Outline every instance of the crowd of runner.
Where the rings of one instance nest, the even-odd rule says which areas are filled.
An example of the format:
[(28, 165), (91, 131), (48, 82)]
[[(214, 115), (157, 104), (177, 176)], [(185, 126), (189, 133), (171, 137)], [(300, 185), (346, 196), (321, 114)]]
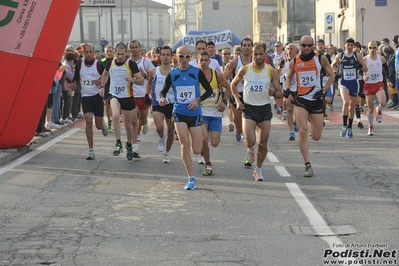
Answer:
[[(365, 46), (348, 37), (342, 49), (328, 45), (321, 39), (315, 43), (311, 36), (303, 36), (298, 44), (276, 42), (272, 51), (263, 43), (254, 43), (250, 38), (244, 38), (239, 46), (227, 47), (217, 51), (215, 43), (198, 40), (193, 51), (188, 46), (181, 46), (174, 52), (168, 45), (147, 51), (142, 48), (139, 41), (133, 40), (129, 44), (119, 43), (114, 47), (106, 45), (103, 53), (94, 50), (94, 46), (88, 42), (77, 47), (67, 46), (56, 74), (45, 106), (36, 131), (36, 135), (45, 137), (47, 131), (72, 123), (76, 119), (85, 118), (85, 130), (89, 148), (87, 160), (95, 159), (93, 125), (105, 136), (112, 132), (115, 137), (115, 145), (109, 153), (115, 156), (122, 155), (125, 148), (128, 161), (140, 157), (139, 136), (148, 132), (148, 117), (151, 110), (158, 137), (158, 151), (163, 154), (163, 163), (170, 163), (169, 153), (175, 140), (179, 139), (182, 161), (189, 180), (184, 188), (191, 191), (197, 185), (190, 151), (200, 156), (199, 162), (205, 166), (203, 176), (214, 175), (209, 146), (217, 147), (221, 139), (223, 113), (228, 109), (229, 123), (228, 128), (230, 132), (235, 131), (235, 141), (243, 141), (246, 147), (244, 166), (251, 167), (255, 164), (253, 176), (256, 181), (263, 181), (262, 166), (268, 151), (267, 146), (273, 113), (281, 115), (281, 119), (287, 121), (289, 142), (297, 140), (305, 165), (304, 177), (310, 177), (314, 175), (309, 155), (308, 135), (315, 141), (320, 140), (328, 111), (333, 111), (334, 97), (342, 96), (342, 127), (336, 136), (354, 138), (353, 123), (356, 115), (357, 128), (364, 128), (361, 113), (367, 108), (365, 116), (368, 123), (368, 136), (374, 135), (374, 121), (381, 124), (383, 108), (399, 109), (398, 93), (397, 89), (399, 57), (399, 35), (394, 35), (391, 42), (387, 37), (380, 41), (371, 41)], [(126, 131), (126, 141), (121, 141), (121, 120)]]

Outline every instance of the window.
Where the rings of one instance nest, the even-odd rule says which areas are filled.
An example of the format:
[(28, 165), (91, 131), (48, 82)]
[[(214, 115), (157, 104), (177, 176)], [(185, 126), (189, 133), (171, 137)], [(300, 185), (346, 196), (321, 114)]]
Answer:
[(95, 42), (93, 41), (97, 40), (96, 26), (96, 22), (94, 21), (89, 21), (88, 23), (89, 37), (89, 41), (91, 42)]
[(219, 10), (219, 1), (213, 1), (213, 10)]
[(127, 33), (126, 30), (126, 20), (121, 21), (120, 19), (118, 22), (118, 34), (123, 34), (121, 33), (125, 34)]
[(153, 31), (152, 30), (153, 25), (152, 24), (152, 19), (148, 19), (148, 33), (151, 34), (152, 34)]
[(159, 19), (159, 33), (160, 35), (163, 34), (163, 20), (161, 16)]
[(340, 0), (340, 7), (341, 9), (346, 8), (348, 8), (348, 1), (350, 0)]

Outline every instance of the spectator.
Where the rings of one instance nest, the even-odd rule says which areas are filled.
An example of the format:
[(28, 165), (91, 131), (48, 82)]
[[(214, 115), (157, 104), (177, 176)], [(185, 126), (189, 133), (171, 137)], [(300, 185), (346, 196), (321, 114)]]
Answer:
[(105, 39), (103, 38), (105, 37), (103, 37), (100, 42), (101, 48), (101, 52), (104, 52), (105, 46), (108, 45), (109, 42)]

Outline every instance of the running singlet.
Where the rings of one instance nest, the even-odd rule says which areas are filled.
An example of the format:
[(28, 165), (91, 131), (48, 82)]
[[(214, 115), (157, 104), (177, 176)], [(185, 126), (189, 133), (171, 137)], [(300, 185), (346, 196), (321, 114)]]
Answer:
[(174, 90), (174, 95), (175, 99), (173, 111), (175, 113), (188, 116), (197, 116), (202, 115), (202, 107), (199, 103), (197, 110), (188, 110), (188, 106), (192, 101), (200, 96), (199, 78), (198, 77), (200, 69), (190, 65), (185, 71), (180, 70), (180, 68), (173, 69), (169, 74), (171, 78), (172, 83)]
[(357, 59), (356, 53), (355, 52), (350, 56), (349, 57), (343, 53), (341, 53), (340, 72), (341, 76), (341, 80), (348, 81), (352, 81), (357, 80), (357, 72), (356, 65), (358, 64)]
[(109, 71), (110, 79), (111, 79), (110, 88), (110, 94), (115, 97), (118, 98), (124, 98), (133, 97), (133, 82), (129, 82), (124, 79), (128, 76), (133, 77), (134, 77), (133, 73), (129, 66), (129, 63), (130, 59), (127, 59), (124, 63), (124, 64), (120, 66), (116, 65), (116, 59), (112, 61)]
[(369, 77), (368, 81), (365, 82), (369, 84), (373, 84), (384, 81), (383, 80), (381, 55), (377, 54), (377, 59), (375, 60), (371, 59), (369, 55), (366, 56), (367, 61), (367, 65), (368, 69), (367, 74)]
[(95, 59), (93, 64), (89, 67), (85, 65), (85, 60), (81, 61), (80, 77), (81, 91), (82, 97), (89, 97), (98, 94), (99, 89), (100, 85), (95, 85), (94, 81), (96, 80), (100, 80), (101, 76), (97, 68), (98, 61)]
[[(135, 61), (137, 65), (139, 68), (140, 69), (144, 71), (145, 75), (147, 75), (150, 70), (154, 68), (154, 66), (152, 62), (148, 59), (144, 57), (142, 57), (137, 61)], [(136, 98), (140, 98), (145, 97), (147, 81), (147, 79), (144, 79), (144, 83), (143, 85), (139, 85), (135, 84), (133, 88), (134, 92), (134, 97)]]
[[(241, 59), (241, 56), (238, 56), (237, 59), (237, 63), (234, 73), (238, 73), (239, 69), (244, 66)], [(244, 88), (244, 80), (243, 80), (237, 85), (238, 91), (239, 92), (243, 92)]]
[[(287, 58), (286, 58), (282, 60), (285, 60), (284, 68), (282, 70), (280, 78), (280, 83), (282, 83), (283, 89), (284, 90), (286, 90), (286, 81), (289, 71), (289, 64), (290, 60)], [(296, 75), (294, 75), (291, 87), (290, 86), (290, 91), (295, 92), (297, 91), (297, 84)]]
[[(152, 83), (152, 87), (153, 95), (152, 93), (153, 98), (152, 105), (155, 106), (159, 106), (160, 94), (160, 92), (163, 88), (165, 82), (166, 76), (161, 74), (160, 70), (160, 66), (156, 67), (156, 73)], [(173, 90), (169, 89), (168, 94), (167, 92), (166, 98), (168, 102), (167, 104), (171, 104), (174, 103), (174, 95)]]
[[(203, 116), (221, 117), (222, 116), (222, 112), (217, 111), (216, 107), (219, 101), (221, 95), (220, 92), (218, 85), (218, 81), (217, 74), (216, 70), (211, 69), (211, 80), (209, 83), (212, 89), (212, 95), (202, 102), (203, 108)], [(201, 84), (200, 83), (201, 95), (205, 93), (205, 90)]]
[(268, 89), (271, 85), (271, 75), (272, 67), (266, 63), (263, 69), (259, 70), (253, 68), (253, 63), (245, 66), (246, 68), (246, 73), (244, 77), (244, 82), (243, 101), (247, 104), (254, 106), (263, 106), (270, 103), (270, 97), (268, 94)]
[(307, 100), (314, 100), (313, 97), (315, 93), (321, 90), (321, 84), (320, 77), (321, 65), (319, 60), (319, 56), (316, 52), (314, 56), (310, 61), (305, 61), (301, 60), (300, 55), (297, 56), (294, 62), (294, 69), (296, 74), (297, 82), (297, 95)]

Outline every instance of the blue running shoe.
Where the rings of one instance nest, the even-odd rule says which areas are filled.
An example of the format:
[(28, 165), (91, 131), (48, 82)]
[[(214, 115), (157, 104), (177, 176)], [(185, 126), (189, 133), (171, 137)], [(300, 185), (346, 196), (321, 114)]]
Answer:
[(353, 138), (353, 135), (352, 128), (348, 128), (347, 130), (347, 134), (348, 138)]
[(299, 129), (298, 130), (297, 123), (295, 122), (293, 122), (293, 128), (295, 133), (298, 133)]
[(290, 132), (290, 135), (289, 140), (291, 141), (295, 141), (295, 133), (294, 132)]
[(236, 141), (239, 142), (240, 142), (242, 138), (241, 133), (240, 135), (236, 135)]
[(192, 176), (188, 178), (188, 182), (185, 187), (185, 190), (194, 190), (196, 185), (196, 180), (194, 176)]
[(347, 133), (347, 127), (343, 127), (340, 133), (340, 137), (345, 137)]

